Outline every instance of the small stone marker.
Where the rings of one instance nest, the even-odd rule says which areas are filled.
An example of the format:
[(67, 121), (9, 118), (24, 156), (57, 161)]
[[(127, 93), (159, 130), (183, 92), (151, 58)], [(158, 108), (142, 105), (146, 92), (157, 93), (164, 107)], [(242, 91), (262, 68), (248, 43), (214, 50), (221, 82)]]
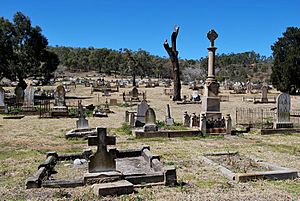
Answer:
[(168, 124), (169, 126), (174, 124), (174, 120), (171, 116), (170, 107), (168, 103), (167, 106), (167, 114), (165, 122), (167, 126)]
[(156, 124), (156, 117), (155, 112), (152, 108), (148, 108), (145, 115), (145, 124), (143, 128), (144, 132), (155, 131), (159, 130), (158, 129), (157, 125)]
[(276, 100), (277, 106), (277, 118), (275, 124), (274, 122), (274, 127), (275, 129), (280, 128), (291, 128), (293, 127), (293, 123), (290, 122), (290, 110), (291, 104), (290, 95), (286, 93), (283, 93), (279, 94)]
[(88, 139), (88, 145), (91, 146), (97, 146), (97, 152), (90, 157), (90, 160), (88, 164), (88, 169), (89, 173), (94, 173), (108, 171), (115, 171), (116, 169), (116, 163), (115, 158), (117, 157), (112, 154), (112, 153), (107, 151), (107, 145), (115, 145), (116, 143), (116, 138), (113, 136), (107, 136), (106, 128), (101, 127), (97, 127), (97, 136), (89, 136)]
[(134, 189), (134, 185), (131, 183), (125, 180), (121, 180), (119, 181), (108, 183), (95, 184), (92, 186), (94, 193), (94, 195), (98, 196), (115, 195), (129, 194), (133, 193)]
[(83, 128), (89, 128), (88, 120), (86, 118), (85, 120), (83, 105), (82, 106), (81, 101), (78, 101), (78, 112), (79, 118), (76, 122), (76, 127), (80, 129)]
[(145, 116), (146, 112), (149, 107), (146, 101), (147, 100), (142, 100), (140, 104), (138, 105), (136, 119), (135, 123), (135, 127), (142, 127), (145, 123)]

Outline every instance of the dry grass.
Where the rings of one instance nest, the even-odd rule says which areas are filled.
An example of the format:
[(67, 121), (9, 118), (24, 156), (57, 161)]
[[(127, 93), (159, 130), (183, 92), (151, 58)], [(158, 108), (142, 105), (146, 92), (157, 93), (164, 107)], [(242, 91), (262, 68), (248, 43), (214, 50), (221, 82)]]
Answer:
[[(158, 186), (158, 187), (139, 189), (138, 193), (116, 197), (101, 198), (105, 200), (235, 200), (300, 200), (300, 180), (274, 181), (262, 181), (243, 183), (230, 182), (217, 170), (212, 167), (202, 164), (199, 158), (203, 153), (217, 151), (238, 151), (244, 155), (251, 155), (287, 167), (298, 169), (300, 165), (300, 134), (265, 136), (250, 133), (240, 137), (231, 136), (223, 138), (214, 138), (136, 139), (129, 135), (117, 135), (117, 148), (137, 148), (143, 145), (150, 145), (153, 153), (160, 154), (164, 163), (177, 166), (177, 178), (181, 185), (173, 188)], [(75, 127), (75, 119), (40, 119), (35, 116), (27, 116), (20, 120), (4, 120), (0, 116), (0, 200), (95, 200), (89, 187), (80, 187), (73, 189), (25, 189), (25, 180), (36, 171), (40, 162), (44, 160), (46, 151), (56, 151), (60, 153), (80, 152), (88, 147), (85, 141), (66, 140), (64, 136), (65, 132)], [(166, 104), (169, 103), (171, 107), (171, 113), (176, 122), (181, 122), (183, 111), (200, 113), (201, 105), (177, 105), (169, 100), (168, 96), (163, 95), (163, 88), (159, 87), (152, 89), (139, 88), (147, 91), (148, 103), (155, 109), (158, 120), (163, 120), (166, 113)], [(109, 118), (89, 118), (90, 127), (105, 126), (109, 128), (119, 128), (122, 124), (125, 110), (136, 110), (136, 106), (129, 108), (115, 106), (111, 108), (115, 113), (109, 114)], [(243, 95), (230, 95), (230, 102), (221, 102), (221, 109), (224, 114), (230, 113), (235, 121), (235, 107), (254, 107), (253, 103), (245, 103), (241, 101)], [(90, 95), (90, 89), (78, 85), (76, 90), (72, 89), (70, 95), (80, 95), (85, 96)], [(98, 104), (96, 92), (92, 99), (84, 100), (82, 104)], [(299, 97), (292, 97), (293, 109), (297, 108)], [(121, 103), (122, 97), (115, 93), (109, 98), (117, 98)], [(100, 104), (106, 101), (100, 93)], [(184, 86), (183, 93), (188, 94), (189, 90)], [(264, 107), (275, 107), (271, 103)]]

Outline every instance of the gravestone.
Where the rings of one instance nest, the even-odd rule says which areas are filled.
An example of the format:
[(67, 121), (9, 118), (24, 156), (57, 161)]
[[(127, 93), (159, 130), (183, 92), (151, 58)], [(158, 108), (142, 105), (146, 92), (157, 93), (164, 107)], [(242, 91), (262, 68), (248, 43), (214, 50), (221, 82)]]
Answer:
[(131, 92), (132, 100), (138, 100), (139, 98), (138, 97), (139, 93), (137, 87), (133, 87), (132, 91)]
[(35, 107), (34, 106), (34, 95), (35, 91), (33, 87), (30, 85), (28, 86), (27, 87), (24, 92), (24, 99), (22, 109), (23, 112), (32, 112), (36, 111)]
[(60, 116), (65, 117), (63, 116), (68, 116), (68, 109), (65, 102), (65, 89), (62, 84), (57, 87), (55, 94), (54, 92), (54, 97), (55, 101), (54, 106), (51, 111), (51, 115), (54, 116)]
[(154, 131), (158, 131), (158, 128), (156, 124), (156, 116), (155, 111), (151, 108), (149, 107), (146, 112), (145, 117), (145, 125), (143, 127), (144, 132)]
[(85, 128), (89, 128), (88, 120), (86, 119), (85, 118), (84, 113), (84, 109), (82, 103), (81, 105), (81, 101), (78, 101), (78, 118), (79, 118), (76, 122), (76, 127), (80, 129)]
[(15, 91), (16, 97), (16, 104), (18, 104), (23, 103), (24, 93), (24, 89), (23, 91), (22, 87), (18, 86), (20, 87), (16, 87)]
[(174, 120), (171, 116), (170, 107), (168, 103), (167, 106), (167, 114), (165, 122), (167, 126), (168, 124), (169, 126), (174, 124)]
[(113, 136), (107, 136), (106, 128), (101, 127), (97, 127), (97, 136), (89, 136), (88, 139), (88, 145), (91, 146), (97, 146), (97, 151), (89, 158), (90, 160), (88, 164), (88, 172), (90, 173), (94, 173), (106, 171), (115, 171), (116, 169), (116, 160), (115, 162), (116, 156), (111, 151), (107, 151), (107, 145), (115, 145), (116, 143), (116, 138)]
[(261, 102), (268, 102), (267, 94), (268, 92), (268, 85), (263, 85), (261, 89), (262, 94), (261, 95)]
[(0, 86), (0, 113), (5, 113), (6, 111), (6, 106), (4, 101), (5, 99), (5, 93), (4, 89)]
[(135, 127), (141, 127), (145, 125), (145, 116), (146, 112), (149, 107), (146, 101), (147, 100), (142, 100), (140, 104), (138, 105), (136, 118), (135, 123)]
[(290, 95), (286, 93), (280, 93), (277, 98), (276, 100), (277, 106), (277, 113), (276, 122), (274, 122), (274, 127), (275, 129), (280, 128), (292, 128), (294, 123), (290, 122), (290, 112), (291, 102)]
[(188, 127), (190, 126), (190, 118), (191, 120), (190, 115), (188, 115), (187, 111), (185, 111), (183, 117), (183, 126)]

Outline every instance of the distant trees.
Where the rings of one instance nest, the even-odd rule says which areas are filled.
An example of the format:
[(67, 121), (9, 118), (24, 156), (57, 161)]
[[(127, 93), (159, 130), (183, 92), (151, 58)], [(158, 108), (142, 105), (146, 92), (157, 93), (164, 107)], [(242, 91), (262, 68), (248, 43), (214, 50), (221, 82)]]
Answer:
[(48, 43), (47, 39), (42, 35), (41, 30), (39, 26), (32, 27), (30, 19), (19, 11), (14, 15), (13, 22), (10, 22), (2, 17), (0, 17), (0, 78), (5, 77), (14, 80), (17, 78), (21, 87), (26, 88), (26, 84), (24, 81), (24, 79), (30, 76), (37, 76), (44, 77), (45, 81), (49, 80), (56, 69), (59, 63), (57, 55), (52, 52), (46, 50)]
[(284, 33), (283, 32), (283, 37), (279, 38), (278, 39), (271, 48), (272, 48), (274, 60), (274, 64), (272, 68), (271, 80), (274, 86), (279, 90), (285, 92), (289, 92), (293, 95), (296, 91), (296, 89), (300, 87), (300, 29), (296, 27), (288, 27)]

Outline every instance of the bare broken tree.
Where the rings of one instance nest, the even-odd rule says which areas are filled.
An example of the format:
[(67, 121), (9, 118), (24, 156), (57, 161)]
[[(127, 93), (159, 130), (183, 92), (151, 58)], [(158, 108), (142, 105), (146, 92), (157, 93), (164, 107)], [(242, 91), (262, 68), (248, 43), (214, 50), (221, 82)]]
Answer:
[(170, 47), (166, 39), (164, 43), (164, 48), (165, 48), (170, 58), (173, 68), (173, 76), (174, 88), (173, 101), (180, 101), (181, 99), (181, 89), (180, 74), (178, 58), (178, 52), (176, 49), (176, 41), (179, 30), (179, 27), (175, 26), (172, 35), (171, 34), (172, 47)]

